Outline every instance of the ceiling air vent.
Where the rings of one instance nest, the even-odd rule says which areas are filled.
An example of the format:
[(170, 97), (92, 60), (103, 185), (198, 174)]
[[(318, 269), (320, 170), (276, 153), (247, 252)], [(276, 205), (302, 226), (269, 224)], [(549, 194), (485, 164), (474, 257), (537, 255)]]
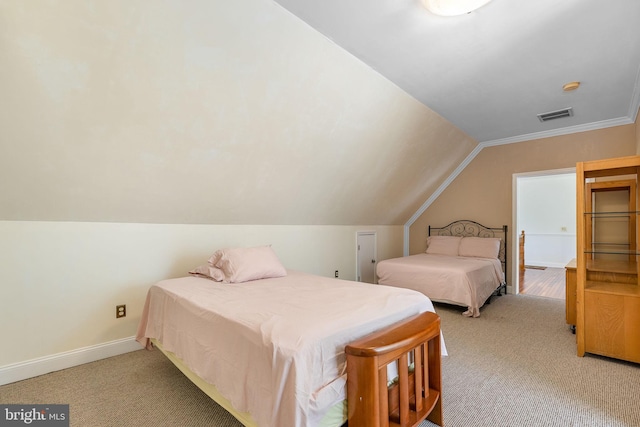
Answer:
[(544, 122), (556, 119), (564, 118), (573, 116), (573, 111), (572, 107), (567, 108), (555, 111), (544, 113), (538, 114), (537, 116), (541, 122)]

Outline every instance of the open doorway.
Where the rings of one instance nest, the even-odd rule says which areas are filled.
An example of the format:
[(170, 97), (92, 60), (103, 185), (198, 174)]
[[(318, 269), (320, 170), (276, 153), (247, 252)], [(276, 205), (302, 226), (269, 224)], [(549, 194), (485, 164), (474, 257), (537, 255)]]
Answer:
[(513, 291), (517, 293), (563, 299), (565, 295), (565, 266), (575, 257), (576, 245), (576, 219), (575, 168), (514, 174), (513, 179), (514, 198), (513, 213), (515, 229), (514, 236), (516, 280)]

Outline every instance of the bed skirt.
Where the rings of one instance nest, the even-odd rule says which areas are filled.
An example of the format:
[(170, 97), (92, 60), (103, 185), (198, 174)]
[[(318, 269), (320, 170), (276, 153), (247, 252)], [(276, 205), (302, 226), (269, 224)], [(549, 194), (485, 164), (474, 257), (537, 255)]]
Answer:
[[(258, 427), (255, 421), (249, 413), (236, 410), (231, 403), (217, 390), (215, 386), (206, 382), (185, 365), (175, 354), (162, 348), (161, 344), (155, 339), (151, 339), (153, 346), (161, 351), (184, 375), (208, 396), (222, 407), (246, 427)], [(335, 405), (326, 413), (318, 427), (341, 427), (347, 420), (347, 402), (345, 400)]]

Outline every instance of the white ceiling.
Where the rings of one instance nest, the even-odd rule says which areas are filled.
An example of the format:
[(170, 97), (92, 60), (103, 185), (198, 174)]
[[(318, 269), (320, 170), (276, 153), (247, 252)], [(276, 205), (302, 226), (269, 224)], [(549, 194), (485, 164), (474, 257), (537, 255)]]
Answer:
[[(480, 142), (488, 144), (513, 142), (634, 122), (640, 102), (640, 0), (495, 0), (474, 12), (458, 17), (438, 17), (426, 11), (418, 0), (275, 0), (281, 5)], [(538, 120), (537, 114), (573, 107), (574, 116), (543, 123)], [(580, 89), (563, 93), (562, 86), (569, 81), (581, 81)]]

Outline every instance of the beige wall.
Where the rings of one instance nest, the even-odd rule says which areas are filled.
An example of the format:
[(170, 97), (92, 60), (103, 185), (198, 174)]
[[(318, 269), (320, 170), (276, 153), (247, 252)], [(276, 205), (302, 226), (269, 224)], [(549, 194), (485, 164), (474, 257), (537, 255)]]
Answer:
[(264, 0), (85, 0), (39, 1), (8, 0), (0, 2), (2, 57), (0, 88), (3, 104), (12, 106), (0, 111), (1, 146), (0, 167), (0, 220), (17, 220), (216, 224), (313, 224), (317, 225), (402, 224), (478, 143), (276, 3)]
[[(500, 146), (484, 148), (448, 187), (410, 227), (410, 253), (415, 254), (426, 250), (426, 236), (428, 225), (441, 226), (457, 219), (471, 219), (491, 227), (498, 227), (504, 224), (509, 225), (509, 244), (513, 247), (512, 206), (512, 182), (513, 174), (575, 167), (576, 162), (598, 159), (634, 155), (636, 150), (636, 124), (621, 126)], [(513, 284), (513, 269), (508, 283)]]
[[(1, 383), (4, 367), (133, 337), (147, 288), (157, 280), (182, 275), (219, 247), (273, 244), (286, 267), (329, 276), (338, 268), (342, 278), (355, 279), (355, 231), (377, 231), (379, 258), (402, 256), (402, 224), (476, 146), (477, 142), (274, 2), (259, 0), (164, 0), (69, 0), (54, 2), (11, 0), (0, 2), (2, 58), (0, 89), (3, 104), (12, 107), (0, 110), (0, 287)], [(115, 320), (115, 304), (128, 304), (128, 318)]]
[[(0, 221), (0, 283), (3, 291), (0, 301), (2, 348), (0, 352), (0, 385), (3, 366), (129, 338), (135, 334), (148, 287), (160, 279), (185, 276), (188, 270), (206, 262), (209, 256), (217, 249), (230, 246), (250, 246), (271, 244), (285, 267), (330, 277), (339, 269), (341, 278), (355, 280), (356, 264), (356, 232), (361, 231), (376, 231), (378, 256), (382, 258), (402, 256), (402, 226), (244, 226), (45, 222)], [(127, 317), (115, 319), (116, 304), (127, 304)]]

